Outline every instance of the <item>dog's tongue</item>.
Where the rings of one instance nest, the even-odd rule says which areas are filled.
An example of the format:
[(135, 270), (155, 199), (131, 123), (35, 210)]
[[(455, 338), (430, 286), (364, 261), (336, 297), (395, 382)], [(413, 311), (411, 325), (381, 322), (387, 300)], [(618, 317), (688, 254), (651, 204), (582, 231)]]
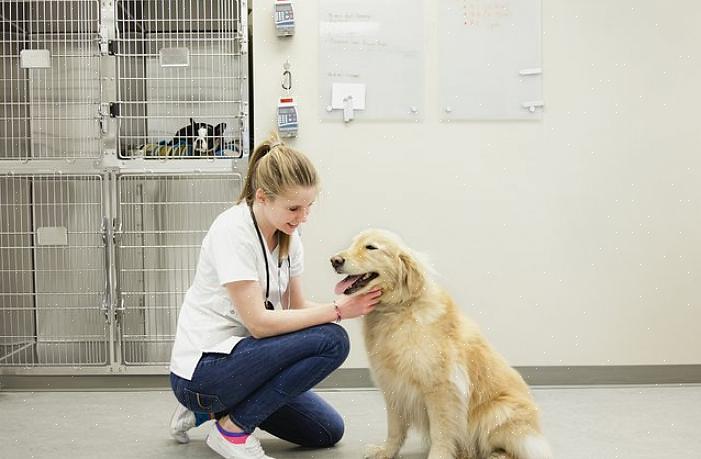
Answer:
[(361, 275), (352, 275), (354, 276), (349, 276), (339, 282), (336, 286), (334, 291), (336, 295), (341, 295), (346, 289), (352, 285), (354, 281), (358, 279)]

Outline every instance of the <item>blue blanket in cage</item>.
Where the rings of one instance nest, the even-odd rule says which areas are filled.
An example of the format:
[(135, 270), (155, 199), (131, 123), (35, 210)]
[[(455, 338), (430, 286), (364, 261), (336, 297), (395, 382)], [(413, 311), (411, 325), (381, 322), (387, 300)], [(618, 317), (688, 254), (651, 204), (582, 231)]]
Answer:
[(232, 142), (228, 142), (220, 146), (215, 150), (203, 154), (195, 155), (191, 144), (185, 143), (181, 143), (170, 145), (168, 141), (162, 141), (156, 144), (143, 144), (134, 149), (130, 150), (130, 156), (137, 157), (141, 156), (146, 157), (209, 157), (213, 156), (218, 157), (242, 157), (239, 148)]

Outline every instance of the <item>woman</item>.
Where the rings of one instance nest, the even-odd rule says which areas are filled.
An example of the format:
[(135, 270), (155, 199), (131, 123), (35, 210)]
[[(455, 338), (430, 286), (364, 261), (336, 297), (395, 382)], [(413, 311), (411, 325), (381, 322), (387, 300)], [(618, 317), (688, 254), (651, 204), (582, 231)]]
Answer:
[(257, 426), (280, 438), (306, 447), (329, 447), (339, 441), (344, 431), (343, 419), (332, 407), (310, 390), (343, 362), (349, 352), (349, 339), (344, 329), (333, 323), (367, 314), (372, 310), (381, 292), (377, 291), (327, 304), (315, 304), (305, 300), (302, 291), (303, 249), (297, 229), (307, 218), (318, 193), (317, 172), (305, 155), (285, 145), (274, 135), (255, 150), (250, 160), (248, 173), (238, 202), (215, 219), (203, 241), (195, 277), (181, 308), (171, 360), (171, 384), (176, 397), (184, 407), (178, 407), (171, 422), (171, 433), (180, 442), (188, 442), (187, 430), (209, 418), (209, 412), (217, 419), (206, 440), (209, 447), (224, 457), (238, 459), (267, 458), (257, 439), (250, 435)]

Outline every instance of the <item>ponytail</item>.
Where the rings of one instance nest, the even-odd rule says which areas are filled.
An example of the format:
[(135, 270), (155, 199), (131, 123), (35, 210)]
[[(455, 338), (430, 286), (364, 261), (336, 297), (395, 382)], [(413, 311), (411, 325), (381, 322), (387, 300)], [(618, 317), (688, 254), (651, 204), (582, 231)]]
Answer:
[(260, 160), (270, 152), (273, 146), (277, 146), (282, 144), (277, 133), (273, 132), (270, 136), (255, 149), (253, 155), (250, 157), (246, 176), (242, 190), (236, 203), (238, 204), (245, 201), (250, 208), (255, 200), (255, 194), (257, 189), (255, 180), (257, 167), (260, 162)]

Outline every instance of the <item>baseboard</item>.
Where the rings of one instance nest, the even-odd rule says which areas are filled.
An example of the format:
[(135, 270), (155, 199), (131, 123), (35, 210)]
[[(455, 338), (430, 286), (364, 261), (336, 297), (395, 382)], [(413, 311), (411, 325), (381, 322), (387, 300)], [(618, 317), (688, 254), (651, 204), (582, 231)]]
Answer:
[[(674, 384), (694, 384), (701, 383), (701, 365), (638, 365), (634, 366), (547, 366), (540, 367), (532, 366), (515, 367), (529, 385), (535, 386), (597, 385)], [(368, 368), (342, 369), (338, 370), (328, 377), (322, 384), (326, 388), (369, 388), (374, 387)]]
[(626, 365), (624, 366), (548, 366), (538, 367), (534, 366), (516, 367), (529, 385), (601, 385), (618, 384), (622, 385), (629, 384), (692, 384), (701, 383), (701, 365)]
[[(521, 373), (528, 384), (533, 386), (546, 385), (566, 386), (571, 385), (625, 385), (648, 384), (694, 384), (701, 383), (701, 365), (638, 365), (634, 366), (539, 366), (515, 367)], [(168, 375), (70, 375), (66, 376), (52, 375), (1, 375), (0, 380), (0, 390), (15, 391), (119, 391), (142, 390), (166, 390), (170, 388)], [(318, 385), (318, 389), (372, 389), (374, 386), (368, 368), (343, 368), (336, 371)]]

